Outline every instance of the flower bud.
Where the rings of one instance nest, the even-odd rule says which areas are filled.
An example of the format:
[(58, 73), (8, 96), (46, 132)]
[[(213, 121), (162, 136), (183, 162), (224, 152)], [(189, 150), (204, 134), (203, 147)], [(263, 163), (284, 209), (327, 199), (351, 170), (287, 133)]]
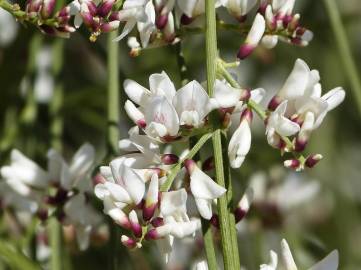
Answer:
[(210, 220), (210, 222), (214, 227), (218, 229), (220, 228), (219, 219), (218, 215), (217, 214), (213, 214)]
[(315, 154), (308, 156), (305, 162), (305, 164), (308, 168), (312, 168), (324, 157), (320, 154)]
[(168, 165), (172, 165), (178, 162), (179, 161), (179, 157), (177, 155), (173, 154), (164, 154), (161, 159), (163, 164)]
[(115, 2), (115, 0), (104, 0), (101, 4), (97, 9), (97, 15), (101, 17), (106, 17), (108, 15), (112, 8)]
[(140, 226), (136, 212), (133, 210), (129, 213), (129, 217), (131, 228), (134, 234), (137, 238), (140, 238), (142, 235), (142, 227)]
[(164, 221), (162, 217), (157, 217), (153, 219), (152, 219), (151, 223), (153, 227), (159, 227), (164, 225)]
[(101, 31), (104, 33), (110, 32), (115, 30), (119, 28), (120, 22), (121, 21), (110, 21), (112, 22), (102, 24), (101, 27)]
[(145, 221), (149, 221), (154, 215), (156, 209), (158, 205), (159, 182), (157, 174), (153, 174), (146, 197), (145, 203), (143, 207), (143, 218)]
[(205, 171), (209, 171), (215, 168), (214, 159), (214, 157), (212, 156), (210, 157), (203, 162), (202, 166), (202, 170)]
[(248, 212), (250, 208), (250, 206), (253, 200), (254, 196), (254, 194), (253, 189), (249, 188), (248, 187), (245, 193), (239, 202), (236, 209), (235, 210), (234, 214), (236, 223), (240, 222), (245, 216)]
[(265, 21), (262, 15), (258, 14), (257, 14), (254, 21), (252, 26), (249, 32), (245, 42), (240, 48), (237, 57), (240, 59), (244, 59), (251, 54), (261, 40), (265, 30)]
[(194, 20), (193, 18), (189, 17), (185, 14), (182, 15), (180, 20), (181, 24), (186, 25), (187, 25), (191, 24)]
[(43, 0), (43, 2), (41, 10), (41, 17), (44, 19), (46, 19), (50, 17), (53, 12), (55, 8), (56, 0)]
[(272, 111), (273, 111), (282, 103), (282, 99), (278, 96), (274, 96), (270, 101), (268, 105), (268, 109)]
[(138, 243), (132, 238), (127, 237), (129, 236), (123, 235), (122, 234), (121, 239), (122, 244), (128, 248), (132, 249), (136, 247), (139, 247), (137, 246), (141, 244), (139, 243)]
[(157, 28), (161, 30), (164, 29), (168, 21), (168, 14), (163, 15), (158, 16), (157, 20), (156, 18), (156, 24)]
[(292, 159), (284, 161), (284, 166), (287, 168), (289, 168), (297, 171), (301, 169), (301, 162), (297, 159)]

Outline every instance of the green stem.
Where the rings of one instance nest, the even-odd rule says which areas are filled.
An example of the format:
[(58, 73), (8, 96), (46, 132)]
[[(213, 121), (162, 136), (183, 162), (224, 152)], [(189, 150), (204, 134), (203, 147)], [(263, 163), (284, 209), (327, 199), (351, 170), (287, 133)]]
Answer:
[(119, 126), (120, 116), (119, 114), (120, 110), (119, 102), (120, 104), (119, 85), (119, 74), (118, 57), (119, 45), (117, 42), (113, 42), (113, 39), (117, 37), (117, 30), (108, 35), (108, 43), (107, 47), (108, 51), (108, 97), (107, 104), (108, 112), (107, 110), (108, 123), (107, 140), (109, 149), (112, 154), (118, 153), (119, 130)]
[[(64, 48), (64, 41), (60, 39), (54, 40), (53, 49), (53, 63), (52, 70), (56, 83), (54, 91), (54, 95), (49, 106), (49, 112), (52, 120), (50, 128), (51, 140), (51, 147), (60, 152), (62, 151), (62, 149), (63, 119), (61, 111), (63, 103), (63, 86), (61, 82), (60, 75), (63, 66)], [(51, 262), (51, 270), (60, 270), (64, 269), (63, 264), (63, 260), (64, 252), (63, 247), (62, 226), (55, 217), (54, 217), (49, 220), (50, 230), (50, 244), (52, 249)]]
[[(219, 198), (217, 206), (218, 210), (221, 235), (223, 259), (225, 269), (236, 269), (239, 264), (237, 261), (238, 248), (236, 239), (232, 239), (232, 227), (236, 225), (231, 222), (230, 210), (230, 206), (227, 199), (232, 197), (231, 179), (229, 177), (227, 185), (223, 166), (224, 166), (223, 152), (222, 151), (221, 130), (219, 127), (219, 122), (216, 115), (214, 113), (211, 117), (211, 121), (215, 130), (214, 131), (212, 138), (214, 153), (216, 177), (217, 183), (227, 189), (226, 194)], [(213, 96), (214, 89), (213, 88), (216, 77), (217, 69), (217, 42), (216, 25), (215, 2), (214, 0), (206, 0), (206, 55), (207, 77), (207, 87), (209, 96)]]
[[(167, 179), (163, 184), (160, 189), (161, 192), (165, 192), (169, 190), (175, 178), (181, 169), (183, 160), (182, 160), (178, 162), (178, 164), (173, 167), (170, 172)], [(191, 159), (202, 147), (212, 136), (212, 133), (207, 133), (202, 136), (190, 151), (186, 156), (185, 159)]]
[[(119, 83), (119, 68), (118, 61), (119, 43), (113, 41), (117, 36), (117, 30), (108, 35), (107, 45), (108, 57), (107, 64), (108, 62), (108, 77), (107, 100), (107, 119), (108, 123), (107, 136), (107, 141), (109, 152), (112, 156), (118, 152), (119, 131), (120, 113), (120, 109), (119, 102), (120, 104)], [(109, 269), (113, 270), (117, 270), (119, 266), (119, 249), (120, 235), (119, 229), (117, 225), (113, 223), (111, 229), (111, 239), (109, 242), (110, 247), (109, 262)]]
[(340, 56), (341, 60), (345, 73), (349, 80), (351, 85), (351, 89), (353, 92), (355, 100), (360, 115), (361, 117), (361, 82), (359, 77), (357, 73), (357, 69), (355, 61), (355, 57), (353, 57), (350, 46), (341, 18), (338, 7), (335, 0), (324, 0), (324, 2), (331, 24), (334, 33)]

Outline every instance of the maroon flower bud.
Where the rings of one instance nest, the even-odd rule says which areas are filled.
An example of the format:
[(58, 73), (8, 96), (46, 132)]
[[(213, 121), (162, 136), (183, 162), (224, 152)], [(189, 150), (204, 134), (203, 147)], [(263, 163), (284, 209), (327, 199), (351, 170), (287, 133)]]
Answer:
[(99, 15), (101, 17), (106, 17), (108, 15), (112, 8), (115, 2), (115, 0), (104, 0), (101, 5), (97, 8), (97, 15)]
[(268, 105), (268, 109), (272, 111), (273, 111), (279, 106), (282, 101), (282, 99), (280, 97), (276, 96), (274, 96), (270, 101)]
[(308, 142), (307, 140), (303, 140), (298, 137), (296, 139), (295, 146), (294, 150), (297, 152), (301, 152), (305, 150), (306, 147)]
[(158, 17), (156, 20), (156, 24), (157, 28), (161, 30), (164, 29), (168, 21), (168, 14), (164, 14), (159, 16)]
[(164, 221), (162, 217), (157, 217), (153, 219), (152, 219), (151, 223), (153, 227), (157, 227), (162, 226), (164, 225)]
[(250, 89), (244, 89), (242, 92), (240, 99), (242, 101), (246, 102), (250, 99), (251, 95), (251, 93)]
[(247, 213), (248, 212), (244, 211), (244, 209), (237, 207), (234, 212), (235, 218), (235, 222), (237, 223), (243, 219)]
[(191, 17), (189, 17), (185, 14), (184, 13), (181, 17), (180, 22), (181, 20), (181, 24), (186, 25), (192, 24), (191, 23), (195, 20)]
[(137, 246), (137, 242), (132, 238), (128, 238), (130, 237), (123, 235), (122, 234), (121, 239), (122, 244), (128, 248), (131, 248), (132, 249), (136, 247)]
[(179, 159), (179, 157), (177, 155), (173, 154), (164, 154), (161, 159), (163, 163), (163, 164), (167, 165), (171, 165), (177, 163)]
[(44, 19), (49, 18), (52, 14), (55, 8), (56, 0), (43, 0), (43, 4), (41, 10), (41, 17)]
[(210, 157), (203, 162), (202, 167), (202, 171), (209, 171), (215, 168), (214, 159), (213, 155), (212, 157)]
[(305, 164), (308, 168), (312, 168), (324, 157), (320, 154), (315, 154), (308, 156), (305, 162)]
[(295, 170), (299, 170), (301, 165), (301, 162), (297, 159), (292, 159), (284, 161), (284, 166), (287, 168), (293, 169)]
[(251, 123), (253, 118), (253, 113), (251, 109), (247, 108), (241, 113), (240, 121), (242, 122), (244, 120), (248, 121), (248, 123)]
[(220, 227), (219, 222), (219, 218), (217, 214), (213, 214), (210, 220), (210, 222), (215, 228), (219, 229)]
[(244, 44), (242, 45), (241, 45), (238, 52), (237, 57), (238, 58), (242, 60), (246, 58), (252, 53), (255, 48), (253, 45), (249, 44)]

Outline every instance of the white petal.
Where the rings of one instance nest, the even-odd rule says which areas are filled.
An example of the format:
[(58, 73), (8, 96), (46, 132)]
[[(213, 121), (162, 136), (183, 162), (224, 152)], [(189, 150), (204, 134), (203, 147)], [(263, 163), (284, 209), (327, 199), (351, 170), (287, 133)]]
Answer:
[(112, 41), (116, 42), (121, 40), (130, 33), (131, 30), (133, 29), (137, 22), (135, 19), (131, 19), (127, 21), (125, 25), (121, 34), (122, 35), (120, 35), (116, 38)]
[(186, 213), (186, 209), (187, 193), (184, 188), (175, 191), (163, 192), (161, 201), (160, 210), (163, 216), (169, 216), (174, 214), (175, 213), (181, 212)]
[(310, 70), (308, 66), (303, 60), (299, 59), (297, 59), (295, 63), (294, 67), (283, 86), (279, 92), (278, 95), (283, 98), (288, 99), (293, 99), (303, 95), (304, 92), (308, 83), (308, 81)]
[(90, 170), (94, 162), (95, 158), (95, 151), (94, 147), (90, 144), (88, 143), (84, 143), (75, 154), (72, 160), (70, 167), (70, 172), (72, 176), (77, 178), (79, 177), (83, 177), (91, 171), (88, 170)]
[(214, 98), (215, 98), (217, 102), (219, 107), (224, 108), (228, 108), (236, 106), (236, 105), (239, 101), (242, 93), (242, 89), (237, 89), (230, 86), (228, 84), (217, 79), (215, 82), (214, 91)]
[(192, 18), (193, 16), (193, 11), (198, 1), (199, 0), (188, 0), (184, 1), (177, 1), (178, 5), (178, 6), (182, 12), (188, 16), (188, 17)]
[(333, 109), (339, 105), (344, 100), (345, 96), (345, 92), (342, 87), (338, 87), (336, 88), (329, 91), (329, 92), (322, 96), (322, 99), (326, 100), (328, 105), (328, 109), (327, 110), (329, 111)]
[(226, 191), (226, 189), (219, 185), (215, 182), (206, 174), (197, 167), (196, 166), (190, 176), (191, 178), (190, 185), (191, 191), (192, 193), (195, 198), (210, 199), (215, 199), (223, 195)]
[(337, 250), (333, 250), (329, 255), (308, 270), (336, 270), (338, 269), (339, 259), (339, 255)]
[(276, 270), (277, 268), (278, 262), (278, 258), (277, 254), (273, 251), (271, 249), (270, 254), (270, 263), (268, 264), (264, 264), (260, 266), (260, 270)]
[(158, 198), (159, 182), (158, 175), (154, 173), (151, 178), (151, 179), (148, 190), (146, 200), (146, 206), (149, 206), (158, 202)]
[[(121, 186), (117, 184), (109, 182), (107, 182), (103, 184), (107, 189), (109, 193), (115, 201), (119, 202), (123, 202), (128, 204), (131, 203), (131, 199), (127, 191)], [(102, 195), (101, 193), (98, 195)]]
[(296, 123), (284, 117), (280, 117), (279, 121), (276, 128), (277, 133), (281, 135), (282, 136), (290, 136), (295, 134), (300, 130), (300, 126)]
[(291, 252), (288, 244), (286, 240), (284, 238), (281, 242), (282, 257), (286, 268), (286, 270), (297, 270), (297, 267), (295, 263)]
[[(158, 130), (162, 126), (166, 129), (167, 133), (171, 136), (177, 135), (179, 128), (179, 121), (177, 113), (175, 109), (169, 101), (163, 96), (159, 96), (153, 98), (152, 102), (145, 109), (145, 119), (147, 124), (153, 123), (153, 126), (150, 127), (146, 126), (148, 131), (151, 127), (158, 133), (162, 131), (164, 130)], [(163, 134), (158, 134), (161, 135)]]
[(143, 180), (140, 177), (133, 169), (123, 165), (121, 166), (120, 167), (120, 174), (123, 179), (125, 189), (129, 194), (135, 204), (139, 204), (143, 198), (145, 191), (145, 184)]
[(244, 211), (244, 212), (248, 212), (249, 209), (251, 205), (254, 198), (254, 192), (252, 188), (248, 187), (245, 192), (238, 204), (238, 207)]
[(196, 205), (200, 215), (205, 219), (208, 220), (210, 220), (212, 216), (212, 200), (208, 199), (198, 198), (195, 197), (195, 199)]
[(150, 91), (151, 91), (153, 95), (160, 96), (165, 96), (170, 103), (171, 103), (173, 98), (176, 93), (176, 91), (173, 83), (170, 79), (168, 75), (163, 71), (162, 73), (157, 73), (153, 74), (149, 77), (149, 81)]
[(54, 182), (58, 182), (59, 184), (62, 167), (64, 163), (63, 157), (56, 151), (54, 149), (50, 149), (47, 154), (48, 162), (48, 169), (50, 180)]
[(135, 103), (141, 106), (146, 106), (148, 99), (150, 95), (150, 91), (133, 80), (127, 79), (124, 82), (124, 89), (128, 97)]
[(244, 160), (250, 149), (251, 143), (251, 132), (248, 121), (247, 120), (243, 120), (240, 125), (234, 133), (231, 138), (228, 148), (228, 154), (232, 169), (233, 168), (239, 168), (242, 164)]
[(76, 227), (75, 225), (76, 232), (76, 236), (79, 247), (79, 249), (83, 251), (87, 249), (89, 245), (90, 235), (91, 231), (91, 227), (90, 225), (86, 226), (81, 225), (77, 225)]
[(264, 17), (260, 14), (258, 13), (255, 18), (251, 28), (247, 36), (245, 43), (246, 43), (253, 46), (257, 46), (261, 39), (262, 39), (265, 29), (265, 22)]
[(138, 124), (139, 121), (144, 120), (145, 117), (143, 113), (129, 100), (127, 100), (124, 106), (124, 108), (129, 118), (136, 124)]

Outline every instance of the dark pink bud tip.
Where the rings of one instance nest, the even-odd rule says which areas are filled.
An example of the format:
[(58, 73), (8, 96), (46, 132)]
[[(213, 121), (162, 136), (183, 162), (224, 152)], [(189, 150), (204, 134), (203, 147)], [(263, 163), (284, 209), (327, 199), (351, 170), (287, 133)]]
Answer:
[(295, 149), (293, 149), (297, 152), (301, 152), (304, 151), (307, 145), (307, 141), (301, 140), (298, 138), (297, 137), (295, 145)]
[(166, 25), (168, 21), (168, 14), (164, 14), (166, 15), (161, 15), (157, 18), (156, 23), (157, 28), (161, 30), (164, 29), (164, 28)]
[(196, 164), (194, 160), (188, 159), (187, 159), (184, 161), (184, 165), (188, 173), (191, 174), (191, 173), (193, 169)]
[(253, 52), (254, 48), (255, 47), (249, 44), (244, 44), (242, 45), (241, 45), (237, 55), (238, 58), (242, 60), (246, 58)]
[(238, 207), (239, 208), (236, 208), (234, 212), (235, 218), (236, 223), (240, 222), (245, 216), (248, 213), (242, 209)]
[(170, 165), (174, 164), (178, 162), (179, 158), (177, 155), (171, 154), (166, 154), (162, 156), (162, 162), (166, 165)]
[(47, 209), (39, 209), (37, 213), (37, 217), (42, 221), (45, 221), (48, 217), (48, 213)]
[(210, 157), (204, 161), (204, 163), (202, 165), (202, 170), (205, 171), (209, 171), (213, 169), (214, 169), (215, 166), (214, 161), (214, 157), (212, 157), (214, 156)]
[(140, 128), (144, 129), (146, 127), (146, 123), (145, 119), (140, 119), (142, 120), (138, 120), (136, 123)]
[(295, 170), (299, 168), (301, 164), (299, 160), (297, 159), (292, 159), (290, 160), (286, 160), (284, 163), (285, 167), (292, 169), (296, 169)]
[(244, 89), (240, 98), (241, 101), (245, 101), (245, 102), (249, 100), (251, 96), (251, 92), (250, 89)]
[(210, 222), (215, 228), (219, 229), (220, 225), (219, 224), (219, 218), (217, 214), (213, 214), (210, 220)]
[(144, 205), (143, 212), (143, 217), (144, 221), (149, 221), (154, 215), (155, 211), (157, 207), (157, 204), (153, 204), (155, 205), (152, 205), (148, 207), (145, 207)]
[(239, 23), (242, 23), (246, 21), (247, 17), (247, 15), (242, 15), (244, 16), (239, 16), (237, 19)]
[(316, 155), (311, 155), (306, 159), (305, 164), (308, 168), (312, 168), (323, 158), (322, 155), (318, 154), (314, 154)]
[(159, 238), (158, 234), (156, 230), (157, 229), (152, 229), (150, 230), (146, 233), (145, 238), (147, 240), (155, 240)]
[(251, 120), (252, 122), (253, 116), (252, 110), (247, 108), (247, 109), (244, 110), (241, 115), (241, 121), (243, 120), (247, 120), (250, 124)]
[(268, 109), (272, 111), (273, 111), (279, 106), (282, 101), (280, 97), (276, 96), (274, 96), (270, 101), (268, 105)]
[(104, 17), (108, 15), (112, 8), (115, 2), (115, 0), (107, 0), (103, 2), (97, 9), (97, 13), (100, 17)]
[(155, 227), (163, 226), (164, 225), (164, 221), (162, 217), (158, 217), (154, 218), (151, 222), (152, 226)]
[(288, 24), (292, 21), (293, 17), (294, 16), (288, 15), (287, 15), (283, 17), (283, 24), (284, 28), (287, 28)]
[(185, 14), (184, 13), (181, 17), (181, 24), (186, 25), (187, 25), (191, 24), (194, 20), (193, 18), (189, 17)]
[(138, 224), (136, 223), (132, 223), (131, 226), (133, 232), (136, 237), (139, 238), (142, 236), (142, 227)]

